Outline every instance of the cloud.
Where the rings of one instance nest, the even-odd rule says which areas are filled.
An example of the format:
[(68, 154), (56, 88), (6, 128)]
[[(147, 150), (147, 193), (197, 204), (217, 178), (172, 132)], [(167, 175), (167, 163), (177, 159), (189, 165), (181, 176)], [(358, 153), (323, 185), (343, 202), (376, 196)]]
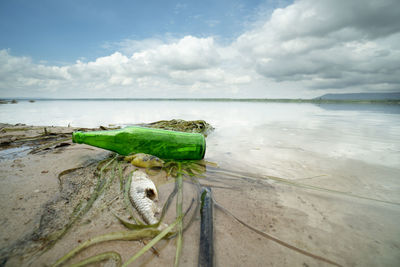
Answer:
[(133, 54), (132, 58), (137, 61), (150, 63), (160, 68), (164, 67), (173, 70), (193, 70), (213, 67), (214, 66), (219, 63), (219, 57), (213, 38), (198, 38), (190, 36), (186, 36), (177, 42), (159, 46), (154, 49), (147, 50)]
[(396, 18), (400, 17), (400, 6), (398, 1), (326, 1), (306, 0), (297, 2), (283, 9), (277, 9), (272, 13), (271, 18), (260, 27), (240, 35), (234, 45), (244, 55), (248, 56), (250, 61), (255, 67), (258, 73), (277, 82), (288, 81), (296, 81), (311, 89), (337, 89), (359, 87), (358, 91), (370, 85), (382, 85), (382, 89), (389, 90), (399, 89), (400, 45), (399, 41), (400, 21)]
[(3, 96), (26, 95), (27, 91), (32, 96), (43, 96), (43, 91), (48, 92), (51, 97), (53, 92), (56, 96), (71, 97), (171, 97), (171, 92), (173, 97), (188, 96), (194, 92), (205, 96), (217, 88), (217, 91), (224, 90), (228, 93), (237, 90), (236, 86), (247, 83), (252, 80), (249, 75), (230, 70), (223, 66), (224, 62), (223, 58), (228, 59), (227, 51), (230, 50), (217, 45), (212, 37), (204, 38), (198, 38), (191, 36), (187, 36), (169, 43), (154, 44), (151, 48), (147, 48), (135, 42), (136, 50), (132, 55), (125, 55), (120, 52), (115, 52), (108, 56), (98, 58), (94, 61), (84, 62), (78, 60), (75, 64), (59, 67), (33, 63), (29, 58), (12, 56), (8, 50), (0, 50), (0, 76), (5, 78), (0, 80), (0, 87)]
[(68, 79), (69, 75), (64, 67), (48, 66), (38, 64), (34, 64), (30, 58), (26, 57), (14, 57), (10, 55), (8, 50), (0, 50), (0, 86), (1, 92), (8, 89), (15, 90), (23, 90), (26, 88), (36, 88), (40, 91), (47, 90), (53, 90), (52, 86), (57, 84), (61, 81)]
[(279, 33), (281, 39), (290, 39), (302, 37), (325, 37), (344, 29), (352, 29), (371, 38), (376, 38), (400, 31), (400, 23), (397, 18), (400, 14), (398, 1), (394, 0), (374, 1), (357, 0), (349, 1), (344, 0), (328, 1), (308, 0), (306, 1), (298, 1), (284, 9), (278, 9), (274, 11), (266, 26), (273, 31)]
[(342, 91), (350, 92), (367, 91), (399, 91), (400, 77), (400, 4), (396, 1), (355, 0), (351, 1), (337, 0), (333, 1), (301, 0), (283, 8), (275, 9), (269, 17), (264, 17), (250, 29), (242, 33), (230, 44), (219, 44), (214, 37), (201, 38), (188, 35), (179, 39), (165, 38), (153, 38), (141, 40), (124, 40), (117, 44), (106, 44), (107, 49), (115, 49), (111, 54), (89, 62), (80, 61), (66, 66), (51, 66), (33, 63), (30, 58), (12, 56), (9, 50), (0, 50), (0, 91), (2, 96), (28, 95), (33, 96), (43, 96), (44, 92), (61, 97), (298, 97), (317, 96), (327, 90), (331, 92)]

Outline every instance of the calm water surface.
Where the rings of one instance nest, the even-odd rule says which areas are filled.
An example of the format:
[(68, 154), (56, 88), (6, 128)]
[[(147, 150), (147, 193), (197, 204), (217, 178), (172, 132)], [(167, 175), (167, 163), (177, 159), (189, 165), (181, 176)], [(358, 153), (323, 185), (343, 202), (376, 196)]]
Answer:
[(386, 166), (396, 167), (400, 166), (400, 105), (350, 104), (329, 104), (319, 105), (304, 103), (297, 104), (287, 103), (222, 102), (176, 101), (37, 101), (33, 103), (21, 101), (17, 104), (8, 104), (0, 105), (0, 123), (22, 123), (30, 125), (42, 125), (92, 127), (103, 125), (126, 125), (178, 118), (188, 120), (204, 119), (216, 128), (215, 132), (209, 136), (206, 157), (228, 162), (243, 162), (261, 166), (270, 153), (277, 153), (277, 150), (308, 151), (334, 158), (349, 158)]

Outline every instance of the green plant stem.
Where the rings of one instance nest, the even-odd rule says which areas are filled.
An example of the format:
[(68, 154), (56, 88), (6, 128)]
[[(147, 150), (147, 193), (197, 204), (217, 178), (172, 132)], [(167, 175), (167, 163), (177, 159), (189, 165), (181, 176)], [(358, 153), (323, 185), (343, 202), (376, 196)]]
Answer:
[(102, 167), (100, 171), (100, 175), (98, 179), (98, 182), (90, 198), (83, 209), (77, 215), (70, 223), (70, 225), (71, 225), (89, 211), (92, 206), (99, 196), (103, 191), (106, 184), (106, 180), (103, 176), (104, 169), (108, 167), (116, 158), (116, 156), (115, 156)]
[[(143, 229), (135, 231), (125, 231), (115, 232), (95, 237), (89, 239), (78, 246), (66, 254), (55, 263), (54, 263), (53, 267), (59, 266), (79, 252), (88, 247), (96, 244), (108, 241), (119, 240), (126, 241), (139, 240), (145, 238), (151, 238), (158, 235), (160, 231), (156, 229), (148, 228), (150, 229)], [(168, 233), (167, 231), (163, 237)]]
[[(182, 208), (183, 200), (183, 182), (181, 170), (182, 169), (181, 164), (182, 163), (178, 162), (178, 172), (176, 180), (178, 190), (177, 194), (176, 207), (176, 213), (178, 218), (183, 216)], [(183, 220), (180, 220), (177, 226), (178, 237), (177, 238), (176, 253), (174, 266), (176, 267), (179, 266), (179, 262), (182, 250), (182, 244)]]
[(117, 266), (120, 266), (122, 262), (122, 260), (120, 254), (116, 252), (110, 251), (111, 252), (107, 252), (96, 255), (85, 259), (77, 263), (68, 266), (71, 267), (79, 267), (86, 266), (90, 264), (100, 262), (108, 259), (112, 259), (116, 262)]
[[(114, 180), (115, 179), (116, 167), (117, 162), (115, 161), (111, 168), (111, 177), (107, 180), (106, 184), (102, 187), (99, 193), (99, 195), (100, 195), (106, 190), (110, 187)], [(115, 159), (116, 158), (112, 159), (115, 160)]]
[(124, 179), (122, 169), (120, 161), (118, 164), (118, 171), (119, 175), (120, 187), (121, 192), (123, 192), (124, 186), (123, 187), (124, 183)]
[(133, 230), (135, 230), (147, 228), (157, 228), (159, 224), (160, 223), (152, 224), (154, 225), (142, 224), (132, 223), (128, 221), (127, 221), (115, 214), (114, 215), (120, 222), (121, 223), (127, 228)]
[(138, 252), (122, 265), (122, 267), (126, 267), (142, 255), (158, 242), (169, 234), (171, 234), (171, 232), (170, 232), (178, 223), (182, 221), (182, 217), (178, 217), (175, 221), (175, 222), (170, 225), (166, 228), (154, 238), (145, 246)]

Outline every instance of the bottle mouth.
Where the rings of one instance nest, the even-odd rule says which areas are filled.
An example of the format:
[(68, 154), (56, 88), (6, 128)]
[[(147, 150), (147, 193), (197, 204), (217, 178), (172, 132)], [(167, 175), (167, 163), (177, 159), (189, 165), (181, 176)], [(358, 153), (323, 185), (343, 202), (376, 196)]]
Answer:
[(82, 132), (74, 132), (72, 135), (72, 141), (75, 143), (81, 144), (82, 142)]

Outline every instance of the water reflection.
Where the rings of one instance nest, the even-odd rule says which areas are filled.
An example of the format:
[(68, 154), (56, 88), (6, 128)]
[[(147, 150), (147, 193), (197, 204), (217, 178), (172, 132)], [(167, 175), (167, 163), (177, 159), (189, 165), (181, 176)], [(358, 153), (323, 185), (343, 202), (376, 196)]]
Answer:
[(362, 111), (375, 113), (378, 112), (392, 114), (400, 114), (400, 105), (392, 104), (361, 104), (339, 103), (325, 104), (327, 103), (323, 104), (314, 104), (319, 107), (329, 111)]
[(207, 156), (223, 162), (236, 162), (261, 168), (269, 168), (283, 161), (289, 161), (296, 157), (295, 166), (307, 165), (301, 160), (305, 152), (314, 153), (333, 158), (350, 158), (377, 164), (395, 167), (400, 165), (400, 114), (398, 105), (360, 104), (324, 104), (318, 105), (307, 103), (226, 102), (182, 101), (37, 101), (33, 103), (22, 101), (15, 105), (0, 105), (0, 121), (8, 123), (23, 123), (33, 125), (49, 125), (89, 127), (112, 124), (119, 125), (127, 125), (179, 118), (189, 120), (204, 119), (217, 129), (208, 138)]

